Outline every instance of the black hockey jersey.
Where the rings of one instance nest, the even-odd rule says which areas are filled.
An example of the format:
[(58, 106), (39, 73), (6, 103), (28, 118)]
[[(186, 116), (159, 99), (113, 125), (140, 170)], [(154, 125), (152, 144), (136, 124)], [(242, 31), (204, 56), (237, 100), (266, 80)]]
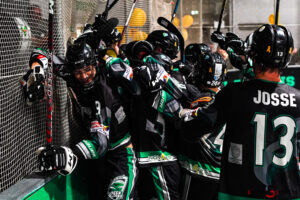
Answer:
[[(125, 146), (129, 144), (131, 136), (129, 132), (128, 117), (126, 114), (118, 93), (112, 89), (107, 85), (107, 81), (105, 75), (101, 73), (98, 73), (95, 79), (94, 87), (84, 93), (78, 88), (74, 87), (73, 89), (77, 97), (78, 101), (80, 105), (84, 111), (83, 115), (83, 119), (87, 128), (90, 128), (91, 122), (95, 120), (99, 122), (103, 126), (109, 137), (109, 143), (108, 150), (113, 150), (121, 146)], [(95, 154), (99, 145), (97, 134), (91, 135), (85, 140), (76, 145), (81, 147), (81, 152), (85, 149), (84, 153), (86, 157), (91, 159), (98, 158), (98, 154)]]
[[(194, 125), (199, 124), (200, 120), (207, 119), (206, 124), (210, 126), (215, 123), (227, 123), (224, 139), (222, 159), (219, 198), (223, 200), (230, 199), (300, 199), (300, 178), (298, 172), (298, 162), (299, 152), (296, 144), (299, 134), (298, 125), (300, 122), (300, 91), (285, 84), (260, 80), (251, 80), (251, 81), (229, 85), (217, 94), (215, 103), (206, 110), (199, 110), (197, 113), (197, 120), (190, 121), (189, 125)], [(207, 121), (208, 113), (210, 117)]]
[[(182, 129), (179, 139), (178, 145), (179, 151), (178, 159), (182, 167), (190, 173), (194, 175), (209, 178), (215, 179), (219, 179), (220, 175), (221, 156), (223, 141), (223, 137), (226, 125), (223, 126), (215, 128), (212, 132), (208, 132), (208, 133), (201, 137), (198, 133), (197, 128), (192, 132), (195, 134), (186, 134), (186, 130)], [(197, 87), (196, 87), (187, 83), (187, 87), (189, 92), (189, 97), (193, 100), (189, 104), (190, 108), (200, 107), (204, 107), (208, 105), (213, 99), (216, 93), (208, 89), (199, 91)]]

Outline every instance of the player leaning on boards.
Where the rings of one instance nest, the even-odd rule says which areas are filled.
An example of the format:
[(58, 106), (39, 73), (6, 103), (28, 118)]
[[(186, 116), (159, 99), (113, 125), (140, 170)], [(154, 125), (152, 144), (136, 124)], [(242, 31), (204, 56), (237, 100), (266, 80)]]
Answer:
[[(42, 171), (58, 170), (60, 173), (65, 175), (71, 173), (77, 164), (71, 160), (84, 159), (97, 159), (105, 156), (107, 161), (108, 169), (107, 175), (109, 184), (107, 194), (107, 199), (128, 199), (132, 198), (136, 172), (136, 160), (131, 143), (128, 121), (128, 117), (118, 93), (109, 86), (109, 82), (106, 76), (101, 69), (97, 60), (94, 52), (86, 42), (85, 38), (81, 38), (68, 47), (66, 55), (67, 65), (57, 66), (55, 72), (64, 79), (74, 92), (79, 105), (89, 112), (84, 113), (83, 118), (87, 131), (87, 137), (76, 145), (72, 150), (70, 148), (59, 146), (53, 146), (50, 148), (41, 148), (39, 156), (40, 165)], [(41, 50), (34, 50), (30, 59), (30, 71), (42, 71), (47, 65), (47, 56), (45, 52)], [(37, 95), (31, 91), (42, 91), (43, 85), (41, 75), (37, 74), (40, 79), (24, 89), (25, 95), (30, 103), (34, 99), (39, 99), (43, 95)], [(58, 164), (55, 159), (56, 157), (64, 161)], [(35, 98), (28, 99), (30, 96)]]
[[(196, 127), (200, 130), (211, 130), (215, 125), (227, 123), (224, 139), (220, 182), (219, 199), (225, 200), (232, 199), (246, 200), (251, 199), (264, 199), (269, 198), (290, 200), (293, 199), (300, 199), (300, 178), (298, 173), (297, 158), (299, 153), (296, 145), (299, 132), (297, 125), (300, 118), (300, 91), (281, 82), (280, 77), (281, 71), (286, 68), (291, 58), (291, 53), (293, 49), (293, 39), (290, 32), (283, 26), (266, 24), (262, 26), (252, 34), (253, 39), (250, 44), (250, 48), (249, 56), (253, 59), (254, 67), (255, 79), (242, 83), (236, 83), (228, 85), (217, 94), (215, 101), (209, 108), (205, 109), (199, 108), (191, 112), (181, 113), (186, 122), (184, 123), (187, 133), (191, 132), (189, 130)], [(279, 102), (270, 98), (270, 96), (285, 97), (291, 96), (291, 101)], [(261, 92), (261, 102), (259, 96)]]

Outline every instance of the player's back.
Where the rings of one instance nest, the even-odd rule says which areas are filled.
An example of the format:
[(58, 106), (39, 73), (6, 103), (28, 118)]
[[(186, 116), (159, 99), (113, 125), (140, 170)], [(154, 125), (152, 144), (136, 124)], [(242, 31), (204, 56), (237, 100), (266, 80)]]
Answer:
[(231, 85), (224, 88), (216, 98), (215, 106), (221, 106), (224, 114), (223, 117), (227, 123), (224, 141), (221, 169), (220, 189), (219, 198), (223, 200), (230, 199), (234, 199), (234, 197), (246, 197), (250, 199), (263, 199), (267, 198), (282, 199), (300, 199), (300, 179), (298, 172), (297, 160), (299, 152), (296, 145), (298, 132), (297, 125), (300, 121), (300, 91), (285, 84), (280, 83), (268, 82), (260, 80), (255, 80), (247, 82)]

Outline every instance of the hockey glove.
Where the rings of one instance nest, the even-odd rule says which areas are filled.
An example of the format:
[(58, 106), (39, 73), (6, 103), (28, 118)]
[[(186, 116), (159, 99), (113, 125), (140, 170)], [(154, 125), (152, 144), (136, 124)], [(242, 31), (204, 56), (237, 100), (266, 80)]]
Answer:
[(65, 176), (66, 175), (70, 174), (75, 169), (78, 160), (76, 155), (74, 154), (70, 148), (63, 146), (53, 146), (49, 147), (40, 147), (37, 151), (39, 163), (39, 167), (40, 171), (45, 172), (56, 171), (60, 174)]
[(211, 36), (211, 40), (216, 43), (218, 43), (221, 48), (225, 50), (226, 50), (227, 46), (226, 45), (226, 36), (221, 33), (222, 32), (214, 31)]
[(40, 100), (44, 98), (45, 94), (44, 86), (45, 82), (45, 75), (43, 67), (39, 66), (35, 66), (34, 68), (29, 70), (23, 77), (23, 78), (20, 82), (22, 86), (25, 97), (26, 103), (29, 105), (33, 105), (31, 104), (37, 100)]
[(226, 33), (226, 51), (228, 47), (229, 48), (233, 49), (234, 52), (239, 55), (244, 55), (245, 53), (245, 42), (235, 34), (230, 32)]
[(35, 48), (31, 54), (29, 62), (29, 66), (31, 69), (31, 67), (34, 62), (38, 62), (43, 69), (46, 70), (48, 67), (48, 53), (44, 50), (40, 48), (37, 48), (36, 50)]
[(150, 70), (147, 66), (143, 65), (142, 66), (134, 68), (134, 76), (137, 76), (141, 79), (140, 80), (146, 89), (151, 89), (151, 80), (152, 78)]
[(197, 117), (197, 113), (198, 109), (200, 109), (199, 107), (195, 109), (182, 109), (179, 113), (179, 118), (183, 119), (185, 122), (190, 121)]

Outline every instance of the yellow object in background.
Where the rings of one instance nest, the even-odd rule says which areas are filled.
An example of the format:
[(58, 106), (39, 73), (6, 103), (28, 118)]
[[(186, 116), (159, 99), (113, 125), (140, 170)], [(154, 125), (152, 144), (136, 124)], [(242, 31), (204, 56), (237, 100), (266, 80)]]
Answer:
[(184, 39), (185, 42), (188, 38), (188, 34), (187, 29), (183, 28), (182, 31), (182, 35)]
[(190, 15), (184, 15), (184, 17), (182, 19), (182, 24), (183, 28), (187, 28), (191, 26), (192, 25), (194, 20), (192, 16)]
[(179, 18), (175, 17), (173, 20), (173, 23), (178, 29), (180, 25), (180, 21)]
[(271, 24), (275, 24), (275, 15), (273, 13), (269, 15), (269, 23)]
[(137, 27), (141, 27), (144, 26), (145, 23), (147, 18), (146, 14), (144, 10), (140, 8), (135, 8), (132, 14), (129, 24), (129, 26)]
[(148, 36), (147, 33), (144, 32), (137, 29), (132, 29), (132, 37), (133, 41), (138, 41), (145, 40), (147, 37)]

